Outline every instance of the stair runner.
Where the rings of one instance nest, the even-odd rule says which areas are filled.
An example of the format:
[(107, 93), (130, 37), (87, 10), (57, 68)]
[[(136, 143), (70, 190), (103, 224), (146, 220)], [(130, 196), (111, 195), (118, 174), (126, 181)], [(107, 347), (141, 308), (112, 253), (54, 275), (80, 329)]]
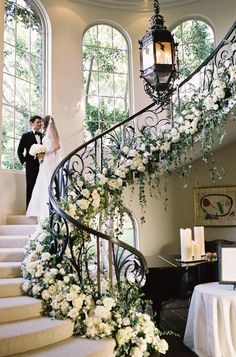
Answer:
[(0, 225), (0, 357), (7, 356), (15, 356), (60, 357), (65, 356), (70, 357), (74, 356), (79, 357), (113, 357), (114, 341), (106, 339), (95, 341), (90, 340), (73, 336), (73, 323), (69, 320), (53, 320), (47, 317), (41, 316), (42, 308), (42, 301), (24, 295), (21, 287), (24, 280), (21, 275), (21, 264), (24, 258), (24, 246), (30, 234), (34, 232), (36, 225), (35, 221), (24, 216), (9, 216), (6, 225)]

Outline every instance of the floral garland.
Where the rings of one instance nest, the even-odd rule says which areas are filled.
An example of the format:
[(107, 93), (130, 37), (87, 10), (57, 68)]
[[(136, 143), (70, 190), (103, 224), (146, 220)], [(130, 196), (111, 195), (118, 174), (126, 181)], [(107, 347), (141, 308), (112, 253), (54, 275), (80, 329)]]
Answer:
[[(145, 210), (146, 203), (145, 190), (145, 183), (148, 177), (150, 188), (158, 187), (161, 175), (170, 174), (174, 169), (180, 171), (182, 177), (186, 180), (192, 165), (183, 166), (184, 160), (188, 158), (195, 143), (200, 142), (205, 162), (211, 151), (217, 132), (219, 140), (223, 139), (224, 133), (223, 129), (229, 112), (236, 102), (236, 65), (233, 65), (233, 55), (232, 60), (228, 60), (223, 63), (221, 68), (215, 70), (210, 90), (201, 92), (190, 97), (182, 98), (182, 105), (174, 120), (174, 126), (169, 129), (166, 125), (162, 126), (160, 132), (154, 133), (147, 126), (142, 132), (141, 136), (132, 138), (132, 142), (112, 152), (113, 158), (104, 162), (102, 171), (95, 176), (92, 171), (80, 176), (76, 182), (71, 183), (67, 200), (61, 204), (69, 215), (85, 224), (95, 226), (98, 216), (103, 217), (114, 215), (117, 211), (122, 214), (123, 204), (122, 194), (127, 186), (139, 181), (140, 187), (139, 196), (142, 209)], [(217, 175), (220, 180), (223, 174), (212, 169), (211, 174), (213, 179)], [(236, 44), (232, 43), (232, 51), (236, 51)], [(184, 180), (184, 186), (188, 185)]]
[(167, 342), (160, 337), (160, 331), (156, 328), (154, 323), (147, 312), (147, 303), (144, 302), (139, 290), (135, 285), (131, 286), (124, 282), (119, 288), (114, 288), (101, 295), (96, 292), (96, 284), (93, 285), (91, 281), (88, 284), (78, 285), (78, 280), (76, 274), (71, 271), (71, 267), (65, 257), (61, 263), (56, 263), (56, 257), (50, 254), (50, 247), (51, 237), (50, 232), (38, 226), (37, 230), (31, 235), (30, 239), (25, 247), (26, 255), (22, 267), (24, 280), (23, 290), (36, 298), (41, 298), (44, 303), (44, 313), (52, 318), (63, 319), (70, 318), (74, 323), (74, 333), (83, 336), (90, 338), (102, 338), (107, 337), (114, 338), (116, 342), (115, 353), (116, 356), (138, 357), (149, 356), (156, 351), (165, 354), (168, 348)]

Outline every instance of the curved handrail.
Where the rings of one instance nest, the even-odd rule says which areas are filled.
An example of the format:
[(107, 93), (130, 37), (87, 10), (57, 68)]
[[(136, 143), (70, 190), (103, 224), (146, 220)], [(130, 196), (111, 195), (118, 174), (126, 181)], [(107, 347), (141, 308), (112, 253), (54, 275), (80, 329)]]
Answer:
[[(77, 212), (73, 205), (80, 199), (85, 181), (79, 186), (78, 181), (88, 173), (92, 176), (90, 185), (96, 192), (96, 184), (98, 177), (107, 166), (106, 159), (109, 160), (113, 155), (113, 147), (120, 149), (126, 145), (132, 146), (134, 137), (155, 134), (157, 138), (159, 134), (159, 125), (166, 124), (170, 125), (172, 119), (168, 102), (164, 107), (162, 98), (161, 102), (153, 102), (137, 113), (126, 119), (81, 145), (65, 157), (57, 167), (52, 176), (49, 189), (50, 207), (50, 221), (53, 239), (52, 251), (61, 259), (69, 246), (70, 252), (69, 260), (78, 274), (78, 278), (82, 281), (84, 276), (91, 278), (87, 259), (91, 241), (95, 241), (96, 250), (97, 278), (98, 290), (101, 291), (102, 270), (107, 271), (111, 282), (115, 274), (117, 283), (125, 276), (126, 277), (132, 272), (135, 280), (141, 283), (147, 270), (147, 265), (144, 256), (136, 249), (113, 237), (110, 233), (109, 226), (104, 233), (99, 225), (104, 218), (100, 219), (98, 224), (93, 220), (94, 226), (89, 225), (84, 216)], [(216, 59), (220, 52), (224, 47), (236, 28), (236, 21), (231, 29), (214, 51), (193, 73), (179, 84), (177, 92), (187, 84), (204, 69), (204, 76), (203, 85), (208, 86), (212, 81), (214, 70), (217, 66)], [(65, 202), (71, 201), (75, 212), (71, 215), (69, 207)], [(101, 257), (108, 259), (108, 265), (104, 268)], [(101, 240), (107, 241), (108, 247), (101, 247)], [(74, 250), (75, 241), (77, 246), (75, 254)], [(117, 204), (123, 204), (120, 200)], [(131, 178), (132, 183), (135, 178)]]

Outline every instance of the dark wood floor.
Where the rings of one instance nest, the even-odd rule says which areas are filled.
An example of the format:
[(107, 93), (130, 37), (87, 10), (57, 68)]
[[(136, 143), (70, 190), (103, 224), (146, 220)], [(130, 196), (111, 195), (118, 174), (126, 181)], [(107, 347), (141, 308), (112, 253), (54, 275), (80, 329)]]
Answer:
[(161, 319), (161, 323), (160, 328), (164, 331), (172, 331), (180, 336), (166, 336), (164, 337), (167, 341), (169, 345), (169, 349), (165, 356), (168, 357), (196, 357), (197, 355), (190, 350), (183, 344), (183, 340), (186, 323), (187, 319), (189, 303), (189, 299), (181, 299), (168, 303), (163, 311)]

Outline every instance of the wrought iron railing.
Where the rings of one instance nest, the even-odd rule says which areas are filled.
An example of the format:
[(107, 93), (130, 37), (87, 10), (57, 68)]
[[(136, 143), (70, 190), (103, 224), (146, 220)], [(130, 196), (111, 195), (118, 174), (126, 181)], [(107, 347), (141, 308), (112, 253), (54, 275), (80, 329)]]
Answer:
[[(114, 237), (113, 222), (112, 224), (115, 208), (97, 214), (91, 221), (86, 218), (90, 210), (82, 209), (84, 216), (77, 212), (76, 203), (82, 196), (82, 192), (85, 188), (83, 179), (87, 174), (90, 187), (96, 187), (100, 175), (107, 169), (109, 160), (115, 156), (115, 161), (121, 159), (120, 153), (124, 147), (132, 148), (133, 143), (139, 140), (141, 144), (147, 134), (155, 140), (162, 137), (178, 124), (173, 119), (177, 112), (183, 108), (186, 101), (186, 97), (198, 95), (200, 85), (201, 91), (210, 89), (216, 70), (221, 71), (222, 65), (228, 57), (233, 58), (233, 63), (236, 64), (236, 50), (232, 45), (236, 40), (236, 22), (225, 38), (208, 59), (192, 74), (181, 83), (176, 90), (175, 103), (172, 108), (169, 104), (157, 103), (152, 103), (137, 113), (80, 146), (63, 159), (54, 172), (50, 185), (50, 220), (52, 235), (52, 250), (56, 255), (59, 262), (65, 255), (70, 262), (72, 269), (77, 272), (79, 283), (96, 281), (98, 291), (102, 291), (104, 279), (111, 285), (124, 279), (143, 283), (147, 269), (146, 261), (141, 252), (118, 239)], [(137, 173), (128, 179), (133, 182)], [(156, 155), (156, 161), (160, 160), (160, 156)]]

